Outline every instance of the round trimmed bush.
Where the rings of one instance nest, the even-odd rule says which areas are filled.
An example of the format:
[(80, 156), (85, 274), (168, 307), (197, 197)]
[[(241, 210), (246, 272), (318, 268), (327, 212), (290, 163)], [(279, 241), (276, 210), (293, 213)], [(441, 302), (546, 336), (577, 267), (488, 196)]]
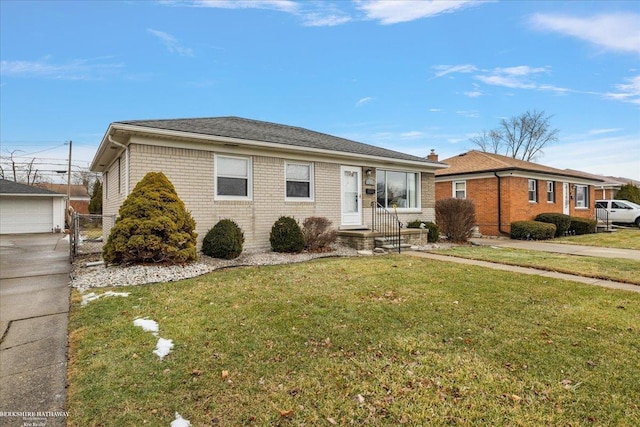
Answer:
[(596, 232), (597, 222), (595, 219), (591, 219), (578, 217), (571, 217), (571, 223), (569, 228), (569, 232), (574, 235), (592, 234)]
[(242, 230), (233, 220), (227, 219), (222, 219), (212, 228), (207, 233), (203, 240), (202, 248), (202, 252), (206, 255), (216, 258), (227, 259), (233, 259), (238, 257), (241, 253), (243, 248), (244, 238)]
[(535, 217), (535, 221), (549, 223), (556, 225), (555, 237), (560, 237), (564, 235), (568, 230), (571, 223), (571, 217), (568, 215), (560, 213), (541, 213)]
[(428, 230), (427, 241), (430, 243), (436, 243), (439, 239), (439, 231), (438, 226), (434, 223), (429, 221), (415, 220), (407, 223), (407, 228), (417, 229), (421, 228), (421, 224), (425, 224), (425, 229)]
[(169, 179), (161, 172), (150, 172), (139, 182), (120, 207), (119, 216), (103, 248), (103, 257), (106, 264), (128, 264), (151, 263), (178, 264), (197, 260), (195, 222), (186, 208)]
[(511, 223), (511, 229), (510, 236), (512, 239), (525, 240), (543, 240), (552, 239), (556, 231), (556, 227), (554, 224), (535, 221), (516, 221)]
[(270, 235), (270, 239), (271, 247), (274, 252), (293, 253), (301, 252), (305, 246), (304, 236), (299, 225), (295, 219), (291, 217), (282, 216), (273, 224)]

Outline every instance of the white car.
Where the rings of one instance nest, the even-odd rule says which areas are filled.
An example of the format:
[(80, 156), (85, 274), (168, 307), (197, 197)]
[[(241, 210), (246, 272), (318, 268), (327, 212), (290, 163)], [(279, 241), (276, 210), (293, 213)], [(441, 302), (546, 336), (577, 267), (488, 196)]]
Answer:
[(595, 204), (597, 219), (610, 223), (623, 224), (634, 224), (640, 228), (640, 205), (634, 203), (626, 200), (597, 200)]

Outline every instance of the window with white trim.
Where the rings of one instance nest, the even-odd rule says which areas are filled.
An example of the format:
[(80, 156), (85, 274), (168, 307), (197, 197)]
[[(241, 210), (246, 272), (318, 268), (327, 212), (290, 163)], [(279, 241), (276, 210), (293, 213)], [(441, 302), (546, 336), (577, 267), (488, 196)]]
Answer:
[(537, 202), (537, 181), (534, 179), (529, 179), (528, 182), (528, 201), (533, 203)]
[(461, 199), (466, 199), (466, 181), (454, 181), (453, 184), (453, 194), (454, 198)]
[(547, 202), (550, 203), (555, 203), (555, 182), (551, 181), (547, 181)]
[(314, 172), (313, 163), (305, 163), (285, 162), (285, 200), (294, 201), (312, 201), (314, 196), (313, 182)]
[(584, 185), (575, 185), (575, 208), (587, 208), (589, 203), (588, 196), (588, 186)]
[(215, 191), (215, 198), (219, 200), (251, 200), (252, 196), (252, 159), (249, 157), (241, 157), (221, 155), (215, 155), (214, 159)]
[(420, 193), (419, 173), (392, 171), (378, 169), (376, 173), (377, 183), (377, 202), (382, 206), (386, 208), (418, 208), (420, 207), (420, 200), (419, 191)]

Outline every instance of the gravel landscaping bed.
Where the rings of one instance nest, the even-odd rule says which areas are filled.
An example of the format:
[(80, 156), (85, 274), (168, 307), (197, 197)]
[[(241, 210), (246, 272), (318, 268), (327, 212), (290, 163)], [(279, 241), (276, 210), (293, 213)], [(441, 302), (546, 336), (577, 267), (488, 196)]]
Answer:
[[(137, 265), (125, 267), (117, 266), (106, 267), (98, 262), (99, 258), (87, 258), (79, 259), (74, 263), (71, 275), (71, 286), (83, 292), (92, 288), (131, 286), (182, 280), (205, 274), (221, 268), (248, 266), (260, 266), (296, 263), (318, 258), (331, 257), (364, 256), (373, 254), (369, 251), (360, 251), (344, 246), (335, 246), (331, 252), (293, 254), (270, 252), (272, 251), (242, 253), (238, 258), (230, 260), (212, 258), (201, 254), (199, 261), (191, 264), (167, 266), (159, 265)], [(413, 250), (429, 250), (450, 247), (450, 244), (430, 244), (411, 248)]]

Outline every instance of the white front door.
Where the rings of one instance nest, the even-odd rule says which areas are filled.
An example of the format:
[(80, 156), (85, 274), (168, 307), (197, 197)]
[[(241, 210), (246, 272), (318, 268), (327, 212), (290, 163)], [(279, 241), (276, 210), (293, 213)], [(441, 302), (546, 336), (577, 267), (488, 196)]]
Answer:
[(563, 214), (568, 215), (570, 215), (570, 188), (569, 183), (564, 182), (563, 185)]
[(361, 180), (361, 167), (341, 166), (341, 190), (342, 196), (341, 201), (341, 222), (343, 227), (355, 227), (362, 226), (362, 204), (361, 189), (362, 185)]

